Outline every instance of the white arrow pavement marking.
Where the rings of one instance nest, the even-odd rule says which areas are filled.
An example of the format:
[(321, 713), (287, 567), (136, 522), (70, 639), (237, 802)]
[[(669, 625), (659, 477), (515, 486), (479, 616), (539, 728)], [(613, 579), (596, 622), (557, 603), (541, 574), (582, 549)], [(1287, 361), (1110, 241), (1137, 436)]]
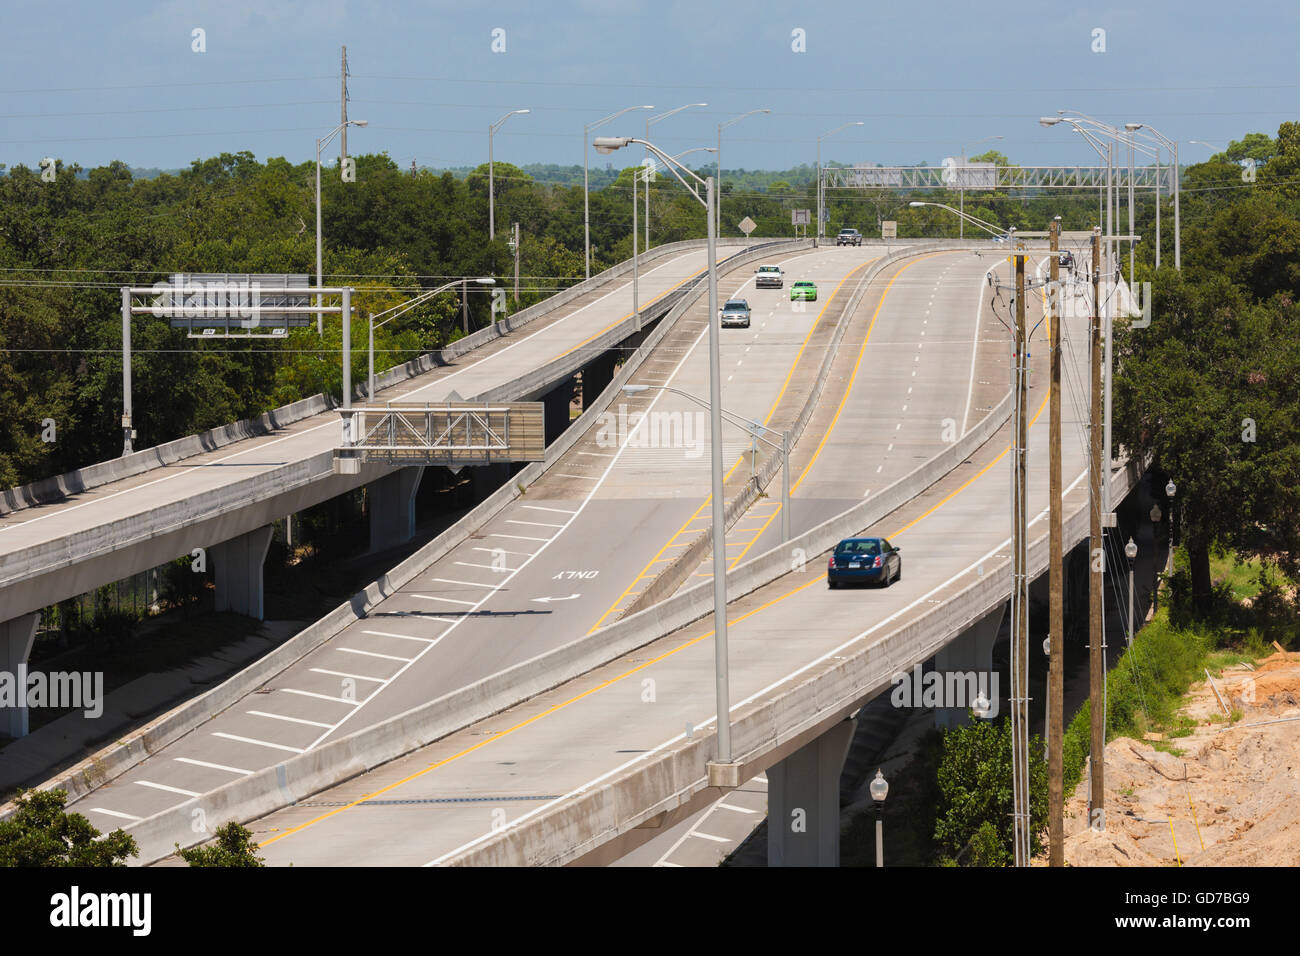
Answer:
[(532, 599), (533, 601), (541, 603), (546, 603), (558, 601), (567, 601), (576, 599), (580, 597), (580, 594), (575, 593), (565, 597), (551, 597), (549, 596), (540, 598)]

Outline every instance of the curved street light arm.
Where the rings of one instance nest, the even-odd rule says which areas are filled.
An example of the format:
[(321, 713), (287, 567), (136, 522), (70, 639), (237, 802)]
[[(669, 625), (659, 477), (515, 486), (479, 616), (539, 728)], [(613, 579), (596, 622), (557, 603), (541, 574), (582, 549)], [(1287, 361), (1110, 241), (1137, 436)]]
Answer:
[(945, 209), (976, 226), (983, 229), (996, 237), (1003, 237), (1010, 231), (1006, 229), (999, 229), (993, 225), (945, 204), (921, 201), (913, 201), (907, 204), (911, 207), (932, 206)]

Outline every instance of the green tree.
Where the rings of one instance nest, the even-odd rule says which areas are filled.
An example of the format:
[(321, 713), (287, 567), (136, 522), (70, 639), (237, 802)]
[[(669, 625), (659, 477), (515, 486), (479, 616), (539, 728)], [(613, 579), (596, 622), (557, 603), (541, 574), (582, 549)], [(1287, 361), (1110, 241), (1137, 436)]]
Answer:
[[(1011, 722), (1006, 718), (996, 722), (979, 720), (943, 733), (943, 750), (938, 769), (939, 799), (934, 836), (943, 855), (969, 865), (1006, 866), (1014, 863)], [(1043, 743), (1034, 736), (1029, 741), (1030, 765), (1031, 853), (1038, 854), (1047, 820), (1047, 772), (1041, 757)]]
[(261, 867), (265, 865), (263, 859), (257, 856), (258, 844), (252, 841), (252, 832), (234, 820), (216, 829), (212, 845), (182, 849), (176, 844), (178, 854), (190, 867)]
[(15, 800), (16, 810), (9, 819), (0, 821), (0, 867), (122, 867), (128, 856), (138, 855), (135, 839), (118, 828), (104, 837), (81, 814), (65, 812), (66, 792), (62, 790), (21, 790)]

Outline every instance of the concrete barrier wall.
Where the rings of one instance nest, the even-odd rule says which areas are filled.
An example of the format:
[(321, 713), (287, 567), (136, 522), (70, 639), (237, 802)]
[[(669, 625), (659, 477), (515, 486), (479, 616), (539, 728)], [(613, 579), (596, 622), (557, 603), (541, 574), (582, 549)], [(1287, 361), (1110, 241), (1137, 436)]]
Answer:
[[(254, 419), (243, 420), (61, 475), (0, 491), (0, 514), (45, 504), (253, 437), (258, 437), (338, 406), (332, 397), (318, 394), (272, 410)], [(629, 259), (494, 324), (453, 342), (446, 348), (418, 358), (375, 377), (378, 390), (450, 362), (480, 346), (544, 316), (597, 287), (631, 273), (632, 267)], [(705, 246), (705, 240), (688, 240), (654, 247), (639, 258), (644, 263)], [(719, 240), (720, 245), (744, 244), (744, 240)], [(365, 382), (356, 388), (356, 397), (364, 396)]]
[(249, 438), (259, 436), (328, 410), (336, 404), (324, 395), (319, 394), (267, 412), (255, 419), (244, 420), (223, 426), (71, 472), (0, 492), (0, 515), (45, 504), (109, 483), (139, 474)]
[[(595, 424), (634, 373), (706, 287), (706, 273), (700, 273), (684, 286), (677, 304), (632, 353), (606, 389), (560, 437), (547, 448), (545, 460), (527, 466), (443, 533), (335, 610), (214, 689), (172, 710), (123, 740), (117, 747), (101, 752), (42, 785), (42, 789), (66, 789), (70, 802), (125, 772), (151, 754), (179, 738), (234, 703), (366, 614), (375, 606), (464, 541), (549, 469)], [(765, 242), (739, 252), (723, 262), (722, 269), (740, 267), (781, 247)], [(0, 819), (11, 811), (11, 805), (0, 809)], [(802, 249), (804, 242), (781, 244)]]

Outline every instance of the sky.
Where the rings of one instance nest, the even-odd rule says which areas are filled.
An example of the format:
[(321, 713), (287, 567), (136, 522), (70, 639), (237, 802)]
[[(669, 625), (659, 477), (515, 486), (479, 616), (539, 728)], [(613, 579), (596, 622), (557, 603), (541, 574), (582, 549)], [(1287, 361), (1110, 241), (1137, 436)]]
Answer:
[[(350, 117), (369, 124), (349, 131), (349, 153), (385, 152), (401, 166), (456, 167), (486, 162), (489, 125), (511, 109), (531, 110), (508, 120), (494, 137), (495, 159), (515, 163), (582, 163), (584, 127), (628, 106), (651, 105), (602, 126), (597, 134), (645, 136), (645, 119), (689, 103), (707, 102), (654, 124), (651, 140), (669, 153), (716, 143), (719, 124), (749, 110), (769, 108), (726, 129), (721, 159), (725, 168), (778, 169), (817, 162), (817, 137), (845, 123), (862, 122), (823, 139), (822, 159), (841, 163), (930, 164), (995, 147), (1022, 165), (1094, 163), (1087, 143), (1066, 127), (1041, 128), (1037, 118), (1064, 110), (1090, 114), (1114, 125), (1141, 121), (1180, 142), (1183, 163), (1198, 161), (1228, 142), (1300, 117), (1294, 43), (1300, 35), (1300, 5), (1144, 2), (1140, 4), (927, 2), (901, 3), (746, 0), (481, 0), (449, 4), (440, 0), (180, 0), (117, 2), (2, 0), (0, 10), (0, 164), (36, 166), (47, 155), (90, 168), (118, 158), (135, 167), (181, 168), (198, 158), (241, 150), (303, 162), (340, 121), (340, 47), (348, 46)], [(591, 153), (593, 167), (609, 160)]]

